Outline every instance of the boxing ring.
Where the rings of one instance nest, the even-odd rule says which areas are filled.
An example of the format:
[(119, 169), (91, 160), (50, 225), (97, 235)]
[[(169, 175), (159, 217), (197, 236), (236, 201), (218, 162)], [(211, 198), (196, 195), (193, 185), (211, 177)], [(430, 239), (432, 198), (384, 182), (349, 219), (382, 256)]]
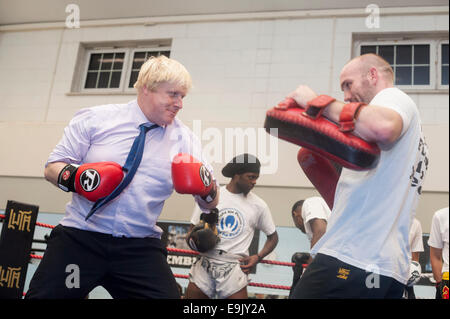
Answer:
[[(291, 290), (291, 286), (277, 284), (273, 283), (253, 282), (250, 278), (249, 286), (276, 290), (287, 291)], [(295, 266), (295, 263), (263, 259), (260, 263), (261, 264), (271, 265), (283, 267), (291, 267)], [(191, 256), (196, 256), (200, 254), (195, 251), (191, 250), (167, 247), (168, 252), (176, 253)], [(52, 229), (56, 226), (49, 224), (36, 221), (36, 227), (46, 228), (48, 229)], [(29, 253), (30, 261), (34, 260), (38, 262), (43, 258), (43, 255), (33, 254), (35, 253)], [(175, 278), (184, 279), (188, 280), (190, 276), (183, 274), (173, 273)], [(31, 252), (40, 251), (45, 252), (45, 249), (32, 249)], [(5, 215), (0, 214), (0, 223), (5, 219)], [(43, 243), (47, 242), (44, 240), (35, 240), (34, 238), (34, 242)], [(22, 294), (25, 295), (26, 291)], [(305, 267), (307, 265), (302, 265)], [(292, 271), (291, 269), (288, 271)]]

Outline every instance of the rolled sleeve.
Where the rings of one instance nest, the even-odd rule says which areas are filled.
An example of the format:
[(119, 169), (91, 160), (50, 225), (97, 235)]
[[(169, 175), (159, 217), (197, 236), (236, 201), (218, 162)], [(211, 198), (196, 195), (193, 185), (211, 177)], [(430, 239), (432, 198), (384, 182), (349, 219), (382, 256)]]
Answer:
[(64, 130), (63, 136), (50, 155), (45, 165), (46, 166), (50, 163), (54, 162), (79, 163), (82, 161), (89, 149), (91, 141), (90, 134), (93, 127), (94, 119), (93, 121), (94, 115), (89, 109), (83, 109), (76, 113), (76, 114), (69, 124)]

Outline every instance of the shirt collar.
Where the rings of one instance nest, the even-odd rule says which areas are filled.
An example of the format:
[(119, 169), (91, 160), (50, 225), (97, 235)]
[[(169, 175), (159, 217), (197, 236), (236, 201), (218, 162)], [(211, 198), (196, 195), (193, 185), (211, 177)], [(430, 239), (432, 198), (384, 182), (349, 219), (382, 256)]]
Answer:
[[(151, 124), (156, 124), (152, 122), (148, 120), (148, 119), (142, 111), (137, 102), (137, 100), (134, 100), (130, 102), (133, 114), (133, 118), (135, 119), (136, 123), (136, 127), (138, 127), (142, 124), (148, 123)], [(159, 126), (162, 127), (164, 129), (167, 127), (165, 126)]]

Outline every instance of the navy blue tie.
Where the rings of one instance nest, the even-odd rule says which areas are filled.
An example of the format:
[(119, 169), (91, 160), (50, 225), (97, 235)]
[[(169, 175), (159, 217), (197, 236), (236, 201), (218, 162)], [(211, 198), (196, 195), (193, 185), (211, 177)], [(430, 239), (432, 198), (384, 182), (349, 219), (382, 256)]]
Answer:
[(123, 190), (131, 181), (135, 174), (140, 163), (142, 159), (143, 151), (145, 143), (145, 137), (147, 132), (155, 128), (160, 127), (156, 124), (151, 125), (148, 123), (139, 125), (140, 133), (135, 139), (129, 153), (125, 163), (123, 167), (122, 166), (123, 171), (127, 173), (125, 177), (117, 187), (107, 196), (99, 199), (95, 203), (88, 214), (85, 219), (86, 220), (91, 216), (99, 209), (110, 201), (117, 197)]

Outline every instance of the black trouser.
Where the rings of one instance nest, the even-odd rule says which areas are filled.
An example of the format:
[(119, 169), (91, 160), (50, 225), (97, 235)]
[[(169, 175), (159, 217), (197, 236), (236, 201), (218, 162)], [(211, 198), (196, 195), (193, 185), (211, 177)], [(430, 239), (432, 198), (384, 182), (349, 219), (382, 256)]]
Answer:
[(372, 298), (402, 298), (405, 285), (389, 277), (367, 272), (361, 269), (345, 263), (335, 258), (321, 254), (317, 254), (312, 263), (307, 267), (302, 276), (293, 289), (290, 299), (340, 299), (361, 298), (365, 299)]
[(407, 286), (405, 287), (404, 298), (407, 299), (416, 299), (415, 293), (414, 291), (414, 287), (412, 286)]
[(91, 290), (98, 286), (103, 286), (110, 294), (114, 298), (180, 298), (180, 296), (175, 279), (167, 262), (167, 252), (159, 239), (151, 238), (120, 238), (105, 234), (77, 229), (58, 225), (53, 230), (50, 235), (45, 253), (31, 281), (30, 286), (25, 298), (85, 298)]

